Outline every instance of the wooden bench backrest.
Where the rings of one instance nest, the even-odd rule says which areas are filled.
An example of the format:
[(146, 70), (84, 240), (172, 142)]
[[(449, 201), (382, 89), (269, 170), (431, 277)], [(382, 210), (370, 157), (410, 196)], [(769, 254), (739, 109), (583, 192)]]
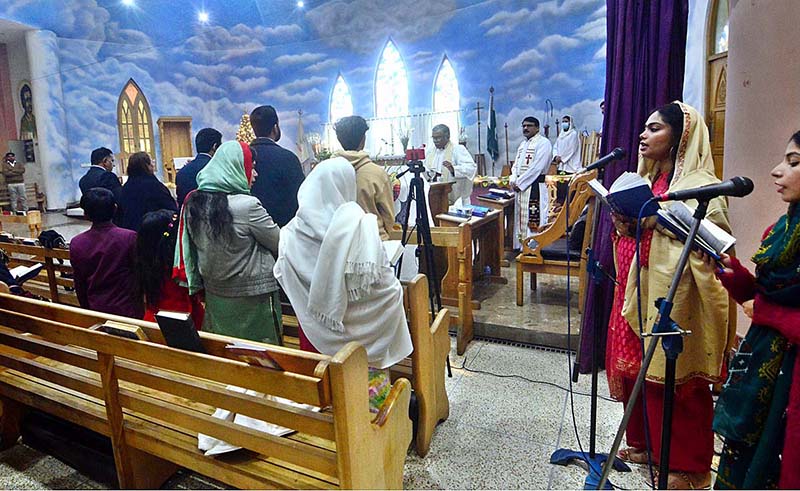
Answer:
[[(367, 391), (348, 390), (344, 387), (367, 387), (367, 359), (363, 348), (352, 342), (332, 357), (261, 344), (287, 370), (281, 371), (252, 366), (239, 361), (173, 349), (157, 343), (124, 339), (63, 322), (70, 317), (85, 323), (92, 315), (81, 316), (68, 307), (44, 303), (7, 295), (0, 296), (0, 344), (22, 351), (0, 353), (0, 363), (4, 366), (105, 401), (113, 436), (115, 417), (122, 424), (122, 413), (114, 415), (109, 408), (128, 409), (166, 424), (209, 435), (264, 455), (280, 458), (328, 476), (338, 476), (344, 460), (359, 454), (353, 432), (360, 422), (368, 426), (370, 420)], [(333, 451), (334, 444), (319, 446), (272, 436), (208, 416), (214, 408), (222, 408), (293, 429), (337, 444), (340, 455)], [(333, 414), (294, 407), (275, 400), (232, 392), (225, 388), (230, 385), (322, 408), (332, 406)], [(29, 355), (46, 358), (81, 370), (73, 370)], [(100, 376), (86, 375), (84, 370)]]
[(601, 135), (597, 131), (593, 131), (587, 135), (582, 134), (580, 139), (581, 143), (581, 160), (584, 166), (587, 166), (591, 163), (599, 159), (601, 139)]
[[(523, 240), (523, 254), (532, 255), (539, 255), (538, 251), (542, 247), (552, 243), (565, 235), (567, 230), (567, 224), (572, 225), (577, 221), (586, 205), (594, 194), (587, 183), (596, 177), (596, 171), (589, 173), (580, 175), (571, 181), (567, 198), (569, 206), (563, 206), (553, 222), (549, 223), (542, 231)], [(584, 236), (584, 243), (586, 243), (586, 237), (592, 234), (590, 230), (592, 217), (591, 206), (587, 219), (587, 229)]]

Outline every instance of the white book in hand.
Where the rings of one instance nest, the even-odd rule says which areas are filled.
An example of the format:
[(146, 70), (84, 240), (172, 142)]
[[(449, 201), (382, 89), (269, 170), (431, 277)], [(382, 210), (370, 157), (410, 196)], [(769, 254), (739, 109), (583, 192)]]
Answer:
[[(694, 248), (702, 251), (719, 261), (721, 254), (727, 252), (736, 242), (736, 238), (709, 220), (704, 218), (701, 222), (694, 244)], [(683, 202), (678, 201), (670, 204), (667, 209), (663, 209), (658, 212), (658, 222), (665, 228), (669, 230), (685, 243), (694, 220), (695, 209), (691, 208)]]
[[(596, 178), (588, 183), (593, 192), (597, 195), (599, 199), (616, 213), (633, 218), (638, 218), (641, 209), (649, 199), (653, 198), (653, 194), (649, 184), (643, 177), (633, 172), (625, 172), (617, 178), (610, 188), (606, 189)], [(658, 204), (654, 201), (647, 204), (642, 215), (644, 217), (655, 215), (659, 209)]]
[(43, 268), (43, 264), (39, 263), (32, 265), (28, 266), (24, 265), (17, 266), (9, 270), (9, 271), (19, 285), (30, 279), (36, 277)]

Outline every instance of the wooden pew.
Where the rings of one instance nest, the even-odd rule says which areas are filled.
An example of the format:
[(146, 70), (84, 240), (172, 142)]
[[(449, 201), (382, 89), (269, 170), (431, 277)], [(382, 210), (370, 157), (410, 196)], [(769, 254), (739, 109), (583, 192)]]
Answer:
[[(480, 308), (480, 304), (472, 300), (472, 243), (469, 224), (461, 224), (457, 227), (431, 227), (431, 237), (434, 246), (446, 248), (447, 252), (446, 266), (445, 271), (436, 270), (440, 278), (442, 304), (456, 306), (457, 310), (451, 312), (451, 316), (457, 319), (456, 333), (457, 341), (457, 353), (460, 355), (464, 353), (469, 343), (473, 338), (473, 308)], [(402, 240), (402, 234), (401, 230), (393, 230), (390, 234), (390, 240)], [(416, 234), (411, 234), (408, 239), (408, 245), (417, 245)], [(444, 266), (440, 264), (436, 267)]]
[[(431, 324), (427, 279), (424, 275), (420, 274), (404, 285), (404, 303), (414, 350), (410, 356), (390, 369), (393, 379), (404, 377), (409, 379), (417, 397), (419, 413), (418, 425), (414, 440), (415, 450), (420, 457), (427, 456), (435, 427), (449, 417), (449, 402), (445, 386), (446, 359), (450, 351), (450, 340), (448, 331), (450, 316), (448, 309), (442, 308)], [(296, 317), (286, 314), (282, 316), (284, 329), (284, 345), (293, 348), (299, 348), (297, 329), (298, 325)]]
[[(33, 246), (4, 242), (0, 242), (0, 247), (10, 258), (9, 268), (21, 265), (29, 266), (40, 262), (44, 267), (39, 275), (25, 283), (24, 288), (32, 293), (48, 298), (54, 302), (78, 306), (79, 304), (74, 289), (74, 283), (71, 277), (66, 278), (58, 275), (66, 273), (71, 276), (73, 268), (68, 264), (69, 258), (69, 249), (48, 249), (41, 246)], [(63, 265), (60, 261), (66, 261)]]
[[(570, 254), (569, 275), (579, 275), (579, 309), (582, 308), (586, 284), (586, 258), (584, 252), (591, 242), (594, 207), (591, 205), (594, 197), (588, 182), (596, 177), (596, 171), (583, 175), (579, 175), (571, 182), (568, 195), (569, 205), (562, 208), (553, 222), (549, 223), (543, 230), (523, 240), (523, 249), (516, 259), (516, 303), (521, 306), (524, 302), (524, 273), (530, 273), (531, 290), (536, 290), (536, 277), (538, 273), (546, 274), (567, 275), (567, 254)], [(566, 238), (567, 223), (575, 224), (586, 204), (589, 205), (581, 250), (569, 250)], [(567, 217), (567, 207), (569, 212)]]
[(15, 223), (19, 223), (27, 225), (32, 238), (37, 238), (42, 231), (42, 216), (40, 211), (34, 210), (29, 210), (26, 215), (8, 215), (0, 214), (0, 231), (3, 231), (3, 224)]
[[(401, 488), (404, 459), (412, 436), (408, 410), (411, 384), (405, 378), (396, 381), (381, 412), (373, 418), (368, 409), (366, 351), (352, 342), (332, 357), (268, 345), (261, 345), (285, 370), (270, 370), (220, 356), (232, 338), (203, 333), (202, 342), (209, 355), (186, 352), (166, 347), (155, 324), (111, 316), (60, 305), (0, 294), (0, 387), (1, 414), (0, 441), (5, 448), (17, 442), (21, 420), (28, 408), (35, 408), (111, 437), (120, 488), (157, 488), (180, 466), (240, 488), (336, 488), (369, 489)], [(276, 437), (210, 417), (215, 408), (223, 408), (298, 431), (288, 437)], [(153, 342), (128, 340), (85, 328), (108, 319), (140, 326)], [(207, 457), (197, 449), (197, 433), (213, 436), (248, 450), (223, 457)], [(320, 412), (285, 404), (279, 400), (233, 392), (226, 388), (231, 385), (321, 408)]]
[[(39, 191), (38, 183), (34, 182), (25, 182), (26, 195), (26, 199), (29, 209), (34, 210), (38, 209), (40, 212), (44, 213), (46, 206), (46, 199), (45, 194)], [(0, 188), (0, 207), (4, 208), (8, 207), (10, 210), (10, 198), (7, 185), (2, 185)]]

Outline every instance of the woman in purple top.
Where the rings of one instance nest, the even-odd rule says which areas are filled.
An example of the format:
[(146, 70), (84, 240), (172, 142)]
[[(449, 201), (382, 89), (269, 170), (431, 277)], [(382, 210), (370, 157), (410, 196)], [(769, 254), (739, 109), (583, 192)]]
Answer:
[(78, 235), (70, 241), (70, 259), (74, 272), (74, 282), (77, 295), (81, 307), (106, 313), (142, 319), (144, 312), (144, 302), (136, 282), (135, 269), (135, 258), (136, 232), (115, 226), (112, 222), (117, 206), (113, 193), (106, 188), (91, 188), (80, 200), (86, 216), (92, 221), (92, 226), (89, 230)]

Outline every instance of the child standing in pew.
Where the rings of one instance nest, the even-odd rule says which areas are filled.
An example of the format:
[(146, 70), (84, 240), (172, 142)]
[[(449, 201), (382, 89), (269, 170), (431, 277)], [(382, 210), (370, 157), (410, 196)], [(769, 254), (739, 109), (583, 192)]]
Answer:
[(296, 216), (282, 229), (278, 257), (274, 269), (274, 275), (286, 293), (298, 318), (301, 349), (334, 355), (349, 342), (358, 342), (366, 348), (369, 366), (370, 411), (377, 413), (390, 390), (388, 368), (409, 355), (413, 349), (404, 311), (401, 285), (394, 275), (383, 248), (375, 215), (365, 213), (356, 202), (356, 178), (354, 168), (345, 159), (331, 159), (318, 164), (301, 186), (298, 195), (299, 208)]
[(205, 314), (199, 293), (190, 296), (187, 288), (179, 285), (172, 280), (172, 267), (177, 235), (177, 215), (173, 210), (163, 209), (144, 214), (137, 237), (136, 260), (138, 282), (145, 299), (145, 313), (144, 320), (155, 321), (155, 314), (160, 310), (164, 310), (190, 313), (195, 326), (199, 331), (202, 326)]

